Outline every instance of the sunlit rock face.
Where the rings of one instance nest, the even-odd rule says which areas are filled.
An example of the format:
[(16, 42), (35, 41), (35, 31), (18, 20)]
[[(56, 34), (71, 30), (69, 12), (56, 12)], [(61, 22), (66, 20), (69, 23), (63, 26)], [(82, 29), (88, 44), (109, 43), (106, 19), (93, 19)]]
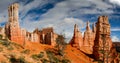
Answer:
[(22, 45), (24, 41), (24, 36), (23, 38), (22, 32), (19, 25), (19, 19), (18, 21), (19, 15), (18, 17), (19, 10), (18, 12), (19, 6), (19, 4), (17, 3), (15, 3), (11, 5), (8, 7), (8, 15), (9, 17), (8, 22), (5, 27), (5, 31), (8, 38), (12, 41)]
[(93, 30), (91, 30), (89, 25), (89, 21), (87, 22), (86, 31), (84, 32), (83, 43), (83, 49), (82, 49), (85, 53), (92, 54), (93, 50), (94, 40), (94, 32), (91, 31)]
[(112, 43), (110, 36), (110, 25), (108, 21), (108, 17), (106, 16), (100, 16), (98, 19), (97, 23), (96, 24), (96, 34), (94, 44), (94, 49), (93, 53), (96, 60), (101, 60), (105, 62), (103, 63), (109, 63), (114, 62), (114, 61), (117, 56), (116, 50), (115, 49)]
[(98, 19), (97, 23), (96, 21), (96, 26), (94, 23), (92, 26), (92, 30), (90, 29), (89, 22), (87, 22), (86, 28), (86, 32), (85, 30), (84, 35), (82, 39), (82, 35), (78, 28), (79, 27), (75, 24), (74, 28), (74, 32), (71, 42), (70, 40), (70, 44), (73, 45), (71, 46), (77, 48), (81, 51), (87, 54), (93, 54), (95, 59), (98, 60), (103, 61), (105, 63), (109, 63), (113, 62), (116, 63), (118, 59), (118, 55), (114, 46), (112, 43), (112, 41), (110, 35), (110, 25), (108, 21), (108, 17), (106, 16), (100, 16)]
[(54, 33), (54, 31), (52, 27), (45, 28), (41, 29), (43, 30), (41, 31), (37, 29), (35, 31), (31, 32), (29, 32), (25, 29), (21, 29), (19, 25), (19, 4), (18, 3), (14, 3), (8, 7), (8, 21), (5, 26), (5, 34), (7, 38), (8, 36), (9, 40), (12, 40), (10, 41), (15, 42), (21, 45), (25, 45), (27, 41), (28, 42), (36, 42), (50, 45), (55, 46), (56, 44), (56, 39), (58, 35), (59, 34)]
[(72, 38), (70, 42), (71, 46), (75, 47), (79, 49), (81, 49), (79, 48), (83, 46), (83, 42), (82, 33), (80, 32), (77, 24), (75, 24), (74, 27), (74, 33)]
[(34, 33), (38, 34), (39, 38), (39, 42), (43, 44), (47, 44), (52, 46), (56, 46), (56, 40), (58, 36), (59, 35), (55, 33), (53, 29), (53, 27), (46, 27), (48, 28), (44, 28), (41, 30), (37, 30), (39, 29), (34, 30)]

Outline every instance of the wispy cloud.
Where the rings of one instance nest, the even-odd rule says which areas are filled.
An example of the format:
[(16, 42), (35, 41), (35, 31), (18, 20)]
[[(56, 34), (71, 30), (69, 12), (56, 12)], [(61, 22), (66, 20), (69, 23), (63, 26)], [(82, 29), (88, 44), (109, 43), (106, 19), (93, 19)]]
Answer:
[(120, 28), (112, 28), (111, 31), (120, 31)]
[(112, 36), (112, 41), (115, 42), (119, 42), (120, 41), (120, 37), (119, 39), (117, 36)]
[[(23, 16), (26, 18), (20, 21), (25, 22), (21, 24), (22, 26), (30, 31), (34, 30), (34, 28), (35, 28), (39, 27), (37, 28), (52, 27), (50, 26), (54, 27), (54, 28), (57, 33), (61, 33), (64, 29), (66, 31), (64, 32), (67, 36), (68, 38), (72, 38), (71, 37), (73, 33), (73, 28), (75, 23), (77, 23), (78, 24), (80, 29), (82, 29), (81, 31), (84, 31), (83, 28), (85, 28), (84, 24), (87, 22), (82, 20), (84, 19), (80, 18), (74, 18), (74, 17), (86, 14), (99, 14), (104, 13), (102, 14), (106, 13), (108, 14), (113, 13), (113, 10), (108, 8), (112, 8), (112, 5), (108, 4), (101, 0), (67, 0), (60, 2), (57, 3), (54, 7), (50, 9), (45, 13), (41, 14), (43, 15), (35, 14), (28, 14), (28, 11), (34, 9), (40, 8), (44, 5), (50, 1), (39, 1), (40, 2), (42, 3), (38, 3), (38, 1), (39, 0), (36, 0), (24, 6), (23, 4), (21, 8), (22, 15), (20, 16), (24, 17)], [(32, 21), (31, 22), (31, 18), (37, 17), (35, 16), (39, 16), (40, 18), (39, 20), (35, 21), (34, 20)], [(88, 18), (82, 17), (86, 19)], [(27, 13), (27, 17), (26, 15)]]
[(109, 0), (109, 2), (113, 4), (120, 5), (120, 0)]
[(4, 23), (8, 21), (8, 9), (7, 11), (8, 6), (14, 2), (16, 2), (16, 0), (0, 0), (0, 26), (3, 26), (3, 24), (6, 24)]
[[(20, 19), (19, 17), (20, 24), (22, 28), (26, 28), (27, 30), (32, 31), (36, 28), (41, 28), (39, 29), (46, 27), (54, 27), (55, 31), (58, 33), (64, 32), (63, 31), (64, 29), (65, 31), (64, 33), (68, 36), (65, 37), (71, 38), (71, 37), (73, 33), (73, 28), (75, 23), (77, 23), (78, 24), (81, 31), (83, 32), (85, 29), (85, 25), (86, 21), (90, 20), (88, 19), (90, 16), (91, 21), (89, 22), (93, 22), (98, 19), (96, 18), (100, 15), (108, 15), (113, 14), (116, 12), (112, 9), (114, 9), (113, 5), (110, 4), (102, 0), (33, 0), (28, 3), (28, 0), (24, 2), (23, 1), (13, 0), (2, 0), (0, 3), (0, 23), (3, 23), (8, 21), (7, 10), (8, 5), (14, 2), (18, 1), (20, 4), (20, 9), (19, 7), (20, 14), (19, 12)], [(49, 3), (54, 5), (50, 8), (49, 9), (44, 6), (47, 6)], [(113, 31), (120, 31), (119, 27), (118, 29), (110, 29)], [(114, 0), (108, 0), (111, 2)], [(46, 12), (42, 12), (42, 10), (44, 11)], [(31, 11), (33, 12), (30, 12)]]

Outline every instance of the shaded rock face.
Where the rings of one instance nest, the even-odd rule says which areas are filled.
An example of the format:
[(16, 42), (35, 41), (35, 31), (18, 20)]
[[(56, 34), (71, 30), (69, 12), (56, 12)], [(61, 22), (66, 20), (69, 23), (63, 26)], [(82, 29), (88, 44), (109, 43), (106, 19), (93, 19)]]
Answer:
[(94, 38), (95, 41), (96, 33), (96, 27), (94, 22), (92, 25), (92, 30)]
[(49, 45), (56, 46), (56, 39), (58, 35), (59, 34), (54, 33), (54, 31), (52, 27), (47, 27), (49, 28), (44, 28), (41, 30), (37, 30), (37, 29), (33, 32), (36, 33), (37, 33), (39, 37), (39, 42), (43, 44), (48, 44)]
[(74, 34), (71, 41), (70, 40), (70, 44), (74, 47), (78, 48), (78, 49), (83, 46), (83, 42), (82, 33), (80, 32), (77, 24), (75, 24), (74, 27)]
[(96, 60), (100, 60), (105, 62), (103, 63), (109, 63), (114, 62), (114, 61), (117, 56), (116, 50), (115, 49), (112, 43), (110, 36), (110, 25), (108, 21), (108, 17), (106, 16), (100, 16), (98, 19), (97, 23), (96, 24), (96, 35), (94, 43), (94, 49), (93, 53)]

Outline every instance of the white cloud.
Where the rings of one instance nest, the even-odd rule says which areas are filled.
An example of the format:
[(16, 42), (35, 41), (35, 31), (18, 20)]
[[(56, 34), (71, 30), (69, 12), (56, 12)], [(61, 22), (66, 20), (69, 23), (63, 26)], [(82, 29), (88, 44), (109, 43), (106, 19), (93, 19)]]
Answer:
[[(79, 28), (82, 29), (86, 27), (84, 26), (86, 21), (84, 22), (82, 19), (78, 18), (74, 18), (70, 16), (74, 16), (82, 14), (88, 14), (103, 13), (110, 13), (114, 12), (111, 10), (107, 10), (108, 8), (112, 8), (112, 5), (108, 5), (108, 4), (100, 0), (93, 0), (89, 1), (85, 0), (65, 0), (67, 1), (63, 1), (58, 3), (54, 6), (55, 7), (51, 9), (47, 12), (41, 16), (43, 18), (38, 21), (32, 21), (31, 23), (30, 19), (35, 16), (31, 15), (32, 16), (26, 16), (26, 18), (22, 21), (25, 22), (21, 25), (27, 29), (29, 29), (29, 31), (32, 31), (33, 29), (38, 27), (39, 28), (50, 27), (50, 26), (54, 27), (55, 31), (58, 33), (64, 32), (63, 31), (64, 29), (65, 31), (64, 33), (68, 36), (65, 37), (70, 38), (72, 38), (70, 37), (74, 34), (73, 33), (74, 24), (78, 24)], [(23, 15), (27, 13), (30, 10), (36, 8), (34, 7), (38, 7), (39, 4), (38, 4), (38, 0), (36, 0), (37, 2), (37, 3), (33, 2), (30, 2), (32, 3), (25, 5), (27, 6), (22, 6), (25, 8), (22, 10)], [(93, 5), (91, 4), (95, 4), (95, 7), (92, 9), (80, 9), (83, 7), (89, 7)], [(100, 9), (104, 11), (102, 12), (98, 11), (97, 9)], [(74, 10), (75, 10), (75, 12), (71, 11)], [(46, 3), (45, 1), (43, 4)], [(83, 31), (85, 30), (80, 30)], [(36, 3), (37, 5), (35, 5)]]
[(40, 8), (47, 3), (51, 2), (48, 0), (33, 0), (33, 1), (25, 5), (22, 3), (21, 2), (20, 7), (21, 16), (19, 17), (23, 18), (21, 17), (25, 17), (25, 15), (26, 15), (28, 11), (35, 9), (37, 9), (37, 7)]
[(120, 5), (120, 0), (110, 0), (108, 1), (114, 4)]
[[(57, 33), (61, 33), (64, 29), (65, 31), (65, 32), (68, 38), (70, 38), (72, 36), (73, 32), (74, 24), (78, 24), (79, 28), (81, 29), (85, 28), (85, 25), (84, 27), (86, 20), (85, 23), (82, 19), (78, 18), (74, 18), (72, 17), (84, 14), (93, 14), (100, 13), (98, 14), (103, 13), (113, 13), (113, 11), (112, 10), (108, 10), (108, 8), (112, 8), (112, 5), (110, 5), (106, 3), (101, 0), (66, 0), (58, 3), (53, 7), (55, 8), (50, 9), (44, 14), (41, 15), (43, 16), (40, 16), (41, 19), (37, 21), (33, 21), (30, 19), (37, 16), (37, 17), (40, 15), (36, 14), (28, 14), (26, 17), (26, 13), (27, 14), (29, 10), (33, 10), (34, 9), (40, 8), (47, 3), (51, 2), (49, 1), (51, 0), (35, 0), (25, 5), (22, 3), (20, 3), (20, 11), (21, 13), (20, 18), (21, 26), (22, 28), (26, 28), (27, 30), (32, 31), (36, 28), (38, 27), (39, 28), (50, 27), (50, 26), (54, 27), (54, 28)], [(0, 5), (1, 7), (5, 5), (6, 10), (2, 13), (1, 11), (0, 14), (1, 12), (0, 19), (0, 23), (4, 21), (7, 21), (8, 17), (4, 17), (4, 15), (7, 16), (7, 10), (8, 4), (7, 6), (5, 2), (4, 5), (0, 3)], [(94, 3), (94, 7), (91, 9), (80, 9), (83, 7), (92, 7), (93, 5)], [(22, 17), (25, 17), (25, 19), (21, 20)], [(7, 1), (9, 0), (5, 0), (5, 1), (9, 2), (11, 1)], [(97, 11), (99, 10), (98, 9), (103, 11), (101, 12), (102, 11)], [(14, 2), (14, 0), (12, 1), (11, 2), (13, 2)], [(0, 10), (2, 10), (1, 8)], [(84, 30), (80, 30), (82, 31)]]
[(115, 42), (119, 42), (120, 40), (117, 36), (112, 36), (112, 41)]
[(120, 31), (120, 28), (112, 28), (111, 31)]
[[(0, 23), (4, 23), (8, 21), (8, 10), (7, 9), (10, 4), (16, 1), (17, 0), (0, 0)], [(0, 24), (0, 26), (1, 26), (1, 25)]]
[(12, 3), (16, 1), (17, 0), (0, 0), (0, 13), (1, 13), (7, 10), (8, 6)]

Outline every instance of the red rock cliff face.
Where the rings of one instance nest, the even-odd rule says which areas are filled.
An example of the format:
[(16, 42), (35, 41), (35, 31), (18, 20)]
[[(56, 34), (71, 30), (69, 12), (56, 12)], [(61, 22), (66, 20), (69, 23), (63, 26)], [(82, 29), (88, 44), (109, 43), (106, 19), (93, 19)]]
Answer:
[(74, 34), (70, 43), (72, 46), (77, 48), (79, 49), (81, 49), (79, 48), (83, 46), (83, 40), (81, 32), (80, 32), (77, 24), (75, 24), (74, 27)]
[(105, 62), (103, 63), (109, 63), (114, 62), (115, 59), (117, 55), (114, 47), (113, 46), (110, 36), (110, 25), (108, 21), (108, 17), (106, 16), (100, 16), (98, 19), (97, 23), (96, 24), (96, 35), (94, 45), (94, 49), (93, 53), (96, 60), (100, 60)]

